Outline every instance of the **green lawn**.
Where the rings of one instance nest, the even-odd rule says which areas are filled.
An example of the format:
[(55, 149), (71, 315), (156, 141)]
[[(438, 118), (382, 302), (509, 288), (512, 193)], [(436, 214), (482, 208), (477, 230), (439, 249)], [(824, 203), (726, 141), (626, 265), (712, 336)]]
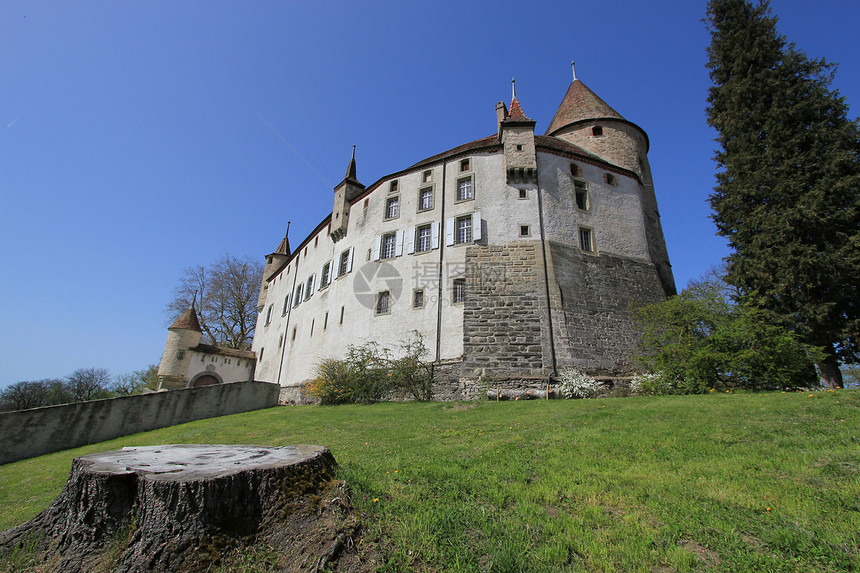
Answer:
[(379, 539), (387, 554), (386, 571), (740, 571), (860, 571), (860, 391), (748, 394), (562, 401), (379, 404), (369, 406), (287, 407), (202, 421), (0, 466), (0, 530), (33, 517), (60, 492), (74, 456), (131, 445), (175, 443), (322, 444), (330, 447), (354, 491), (357, 512), (364, 513), (370, 539)]

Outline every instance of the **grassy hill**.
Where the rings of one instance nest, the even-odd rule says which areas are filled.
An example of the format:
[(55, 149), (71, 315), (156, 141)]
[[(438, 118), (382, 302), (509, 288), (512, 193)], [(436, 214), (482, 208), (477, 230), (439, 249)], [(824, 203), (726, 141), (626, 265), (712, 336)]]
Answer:
[(354, 493), (354, 502), (367, 527), (364, 539), (377, 542), (385, 555), (384, 571), (643, 571), (860, 571), (860, 391), (847, 390), (838, 392), (745, 394), (566, 401), (383, 404), (356, 406), (278, 408), (182, 425), (0, 466), (0, 531), (32, 517), (60, 493), (74, 456), (126, 446), (173, 443), (322, 444), (330, 447)]

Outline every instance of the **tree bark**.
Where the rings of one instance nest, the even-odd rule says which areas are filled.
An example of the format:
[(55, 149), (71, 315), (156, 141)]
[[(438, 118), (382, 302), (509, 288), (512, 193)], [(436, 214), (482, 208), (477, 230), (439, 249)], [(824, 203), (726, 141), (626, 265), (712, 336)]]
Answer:
[(837, 360), (834, 354), (830, 353), (826, 357), (822, 362), (817, 365), (823, 384), (827, 387), (833, 389), (840, 389), (844, 387), (842, 374)]
[[(225, 550), (264, 539), (271, 545), (295, 553), (301, 563), (318, 561), (338, 540), (352, 535), (357, 527), (355, 520), (341, 519), (342, 526), (314, 527), (314, 521), (333, 503), (349, 511), (346, 491), (332, 493), (332, 478), (336, 463), (328, 448), (320, 446), (290, 446), (278, 448), (259, 446), (174, 445), (130, 448), (76, 458), (63, 493), (47, 509), (31, 521), (0, 534), (0, 553), (25, 545), (34, 536), (41, 538), (40, 549), (48, 555), (61, 555), (61, 571), (91, 571), (101, 568), (112, 571), (203, 572), (219, 561)], [(103, 563), (108, 549), (115, 551), (109, 564)], [(324, 503), (325, 495), (335, 496), (331, 503)]]

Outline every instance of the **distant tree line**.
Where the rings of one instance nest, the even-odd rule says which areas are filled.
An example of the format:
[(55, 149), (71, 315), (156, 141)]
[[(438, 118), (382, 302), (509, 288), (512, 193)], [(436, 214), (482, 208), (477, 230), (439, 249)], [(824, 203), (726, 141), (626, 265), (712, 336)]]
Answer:
[(137, 394), (143, 393), (144, 389), (156, 390), (158, 365), (151, 365), (144, 369), (129, 373), (112, 376), (108, 370), (103, 368), (80, 368), (64, 378), (53, 378), (34, 381), (21, 381), (4, 388), (0, 393), (0, 411), (11, 411)]

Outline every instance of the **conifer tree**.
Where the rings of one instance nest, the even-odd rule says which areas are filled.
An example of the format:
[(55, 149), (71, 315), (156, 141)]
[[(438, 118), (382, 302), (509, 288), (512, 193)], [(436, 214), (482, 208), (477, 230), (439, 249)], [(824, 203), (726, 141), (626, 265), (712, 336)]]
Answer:
[(857, 121), (848, 120), (845, 99), (829, 87), (836, 67), (822, 59), (810, 59), (779, 34), (767, 0), (709, 0), (706, 20), (712, 36), (708, 66), (713, 84), (709, 91), (707, 115), (709, 124), (718, 131), (716, 161), (720, 169), (710, 202), (719, 234), (726, 237), (733, 252), (729, 255), (727, 281), (738, 289), (746, 303), (766, 311), (776, 321), (796, 332), (804, 342), (823, 348), (825, 358), (817, 364), (824, 383), (832, 388), (843, 386), (838, 363), (856, 363), (860, 360), (858, 298), (860, 279), (860, 129)]

